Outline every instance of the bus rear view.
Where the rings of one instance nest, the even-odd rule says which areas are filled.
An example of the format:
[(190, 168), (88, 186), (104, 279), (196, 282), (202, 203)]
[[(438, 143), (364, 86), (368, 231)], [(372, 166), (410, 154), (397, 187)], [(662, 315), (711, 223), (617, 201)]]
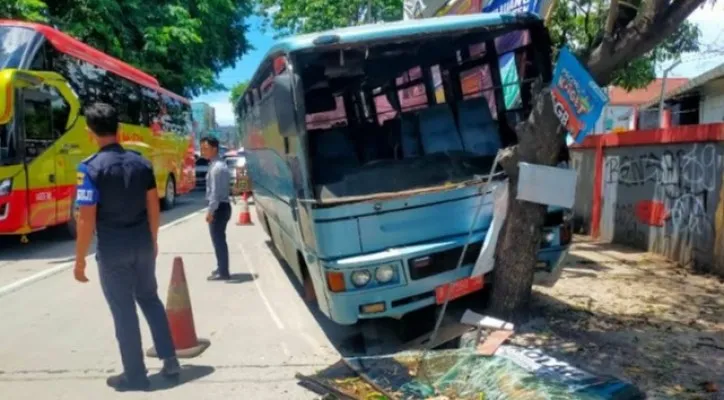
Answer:
[[(248, 161), (258, 213), (278, 250), (317, 300), (323, 312), (339, 324), (352, 324), (363, 318), (394, 317), (443, 301), (444, 286), (455, 281), (455, 297), (482, 289), (483, 279), (470, 277), (493, 217), (492, 188), (481, 184), (485, 175), (500, 183), (505, 178), (501, 168), (493, 168), (497, 150), (517, 142), (512, 127), (531, 112), (531, 86), (536, 79), (551, 80), (550, 42), (542, 22), (534, 16), (474, 15), (359, 27), (299, 37), (279, 46), (255, 79), (238, 106), (244, 115)], [(570, 240), (565, 210), (550, 210), (539, 260), (539, 282), (554, 284)], [(500, 57), (512, 54), (516, 58), (517, 92), (501, 86)]]

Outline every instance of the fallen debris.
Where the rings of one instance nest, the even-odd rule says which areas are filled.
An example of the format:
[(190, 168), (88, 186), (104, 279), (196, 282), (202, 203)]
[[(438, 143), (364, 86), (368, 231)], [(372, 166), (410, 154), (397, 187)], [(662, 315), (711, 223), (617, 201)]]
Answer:
[(465, 400), (541, 399), (548, 398), (620, 400), (644, 399), (643, 395), (635, 386), (612, 377), (595, 376), (544, 354), (538, 350), (503, 345), (494, 356), (484, 356), (469, 348), (428, 352), (426, 358), (422, 359), (423, 351), (412, 351), (383, 356), (346, 358), (313, 376), (300, 377), (307, 381), (317, 382), (319, 387), (330, 387), (353, 399), (366, 400), (374, 398), (393, 400), (430, 400), (434, 399)]
[(485, 341), (477, 346), (477, 350), (478, 354), (486, 356), (490, 356), (494, 355), (501, 345), (507, 341), (513, 334), (513, 332), (509, 330), (498, 330), (493, 332), (487, 337)]

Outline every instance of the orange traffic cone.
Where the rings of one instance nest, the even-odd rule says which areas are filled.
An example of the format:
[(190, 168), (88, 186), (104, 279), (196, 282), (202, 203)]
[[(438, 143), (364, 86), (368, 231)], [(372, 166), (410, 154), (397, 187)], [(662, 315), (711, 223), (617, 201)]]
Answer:
[[(166, 310), (175, 349), (179, 358), (190, 358), (198, 356), (206, 350), (210, 345), (210, 341), (203, 339), (199, 339), (196, 335), (188, 288), (184, 270), (183, 261), (181, 257), (174, 257), (173, 267), (170, 285), (168, 291)], [(147, 351), (147, 356), (152, 357), (157, 357), (155, 346)]]
[(253, 225), (249, 208), (248, 199), (248, 192), (244, 192), (242, 199), (242, 209), (240, 213), (238, 218), (237, 225)]

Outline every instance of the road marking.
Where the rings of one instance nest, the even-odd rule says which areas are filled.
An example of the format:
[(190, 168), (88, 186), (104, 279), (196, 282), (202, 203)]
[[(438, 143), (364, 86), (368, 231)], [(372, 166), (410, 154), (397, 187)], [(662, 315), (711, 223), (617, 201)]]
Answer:
[[(74, 266), (75, 261), (72, 261), (47, 269), (25, 278), (16, 281), (7, 285), (0, 287), (0, 297), (10, 294), (24, 287), (42, 280), (62, 272)], [(206, 212), (207, 207), (186, 216), (163, 225), (158, 229), (162, 231), (187, 221), (202, 213)], [(91, 257), (95, 256), (95, 253), (87, 255), (86, 260)]]
[(269, 301), (261, 287), (256, 277), (256, 273), (253, 267), (252, 263), (247, 254), (242, 244), (238, 244), (238, 248), (239, 248), (249, 270), (253, 281), (258, 290), (258, 292), (266, 307), (271, 317), (277, 326), (279, 330), (284, 330), (284, 326), (281, 320), (273, 309)]

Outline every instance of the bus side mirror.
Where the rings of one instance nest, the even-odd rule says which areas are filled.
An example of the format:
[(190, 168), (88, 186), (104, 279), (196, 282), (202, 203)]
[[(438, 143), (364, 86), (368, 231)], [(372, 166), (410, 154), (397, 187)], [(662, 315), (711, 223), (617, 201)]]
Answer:
[(282, 137), (289, 137), (298, 135), (296, 102), (294, 100), (294, 87), (290, 75), (287, 73), (275, 76), (272, 89), (273, 103), (279, 132)]

